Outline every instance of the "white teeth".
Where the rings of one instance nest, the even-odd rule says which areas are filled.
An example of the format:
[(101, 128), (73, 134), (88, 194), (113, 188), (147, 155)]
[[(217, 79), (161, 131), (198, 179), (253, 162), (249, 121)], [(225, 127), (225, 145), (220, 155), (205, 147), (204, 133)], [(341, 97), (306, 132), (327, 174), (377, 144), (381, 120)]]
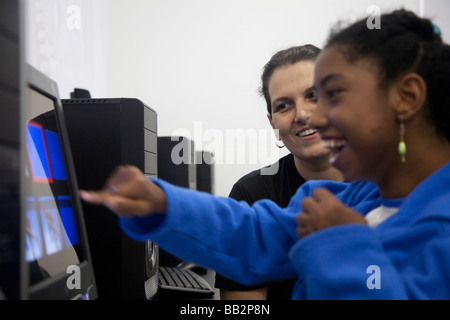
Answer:
[(306, 130), (301, 132), (297, 135), (301, 137), (306, 136), (313, 134), (317, 132), (317, 130), (312, 129), (308, 129)]
[(337, 155), (337, 153), (332, 153), (330, 154), (329, 163), (332, 164), (333, 164), (337, 158), (338, 153)]
[(323, 148), (327, 148), (331, 149), (340, 148), (346, 145), (346, 141), (344, 140), (323, 140), (322, 142), (322, 146)]
[(336, 160), (341, 150), (346, 144), (347, 143), (345, 140), (341, 140), (330, 139), (326, 140), (322, 140), (322, 147), (330, 149), (331, 153), (330, 154), (330, 158), (329, 160), (331, 164)]

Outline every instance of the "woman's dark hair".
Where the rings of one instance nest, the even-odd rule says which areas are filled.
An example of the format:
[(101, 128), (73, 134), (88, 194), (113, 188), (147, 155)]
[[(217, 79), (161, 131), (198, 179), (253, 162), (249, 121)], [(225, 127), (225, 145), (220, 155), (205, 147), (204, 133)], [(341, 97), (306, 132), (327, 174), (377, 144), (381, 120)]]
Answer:
[(300, 61), (315, 61), (321, 50), (313, 45), (308, 44), (306, 45), (297, 46), (282, 50), (274, 54), (264, 67), (263, 72), (261, 78), (262, 85), (259, 90), (261, 95), (265, 98), (268, 113), (271, 114), (271, 104), (270, 97), (268, 91), (268, 83), (273, 73), (277, 68), (285, 66), (294, 64)]
[(425, 107), (432, 122), (436, 124), (438, 132), (445, 135), (450, 141), (450, 126), (448, 125), (450, 118), (450, 46), (443, 43), (439, 30), (430, 20), (418, 17), (412, 12), (404, 10), (398, 10), (380, 16), (380, 29), (369, 29), (365, 18), (340, 31), (335, 32), (331, 34), (325, 47), (326, 48), (336, 45), (340, 45), (346, 58), (350, 63), (354, 63), (361, 59), (372, 58), (378, 65), (381, 87), (385, 88), (394, 81), (411, 72), (419, 74), (425, 81), (427, 88), (427, 99)]

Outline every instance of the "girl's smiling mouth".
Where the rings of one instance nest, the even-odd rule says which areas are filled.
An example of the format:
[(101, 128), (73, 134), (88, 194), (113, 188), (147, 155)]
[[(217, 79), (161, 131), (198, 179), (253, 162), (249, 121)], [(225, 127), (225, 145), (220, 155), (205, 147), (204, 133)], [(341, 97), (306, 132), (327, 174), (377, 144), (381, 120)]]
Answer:
[(334, 163), (340, 153), (347, 143), (347, 141), (343, 139), (334, 138), (330, 138), (326, 139), (327, 138), (321, 138), (323, 139), (322, 146), (324, 148), (328, 148), (331, 152), (330, 159), (330, 163)]

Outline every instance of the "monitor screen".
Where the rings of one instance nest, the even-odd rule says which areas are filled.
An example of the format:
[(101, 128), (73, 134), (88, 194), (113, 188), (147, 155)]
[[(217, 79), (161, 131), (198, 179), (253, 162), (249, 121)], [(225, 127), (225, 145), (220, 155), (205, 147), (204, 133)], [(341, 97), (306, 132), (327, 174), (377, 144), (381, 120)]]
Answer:
[(25, 135), (24, 170), (25, 192), (24, 198), (25, 216), (25, 247), (24, 258), (29, 270), (29, 298), (70, 299), (83, 299), (92, 298), (96, 295), (81, 207), (71, 161), (67, 138), (63, 126), (62, 111), (55, 83), (30, 67), (30, 81), (25, 89)]

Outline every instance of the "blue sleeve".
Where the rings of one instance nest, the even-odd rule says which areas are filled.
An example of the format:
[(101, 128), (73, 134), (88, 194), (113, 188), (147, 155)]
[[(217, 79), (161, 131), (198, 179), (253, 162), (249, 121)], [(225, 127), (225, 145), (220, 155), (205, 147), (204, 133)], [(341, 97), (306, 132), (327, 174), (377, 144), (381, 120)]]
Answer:
[(260, 200), (250, 206), (245, 202), (223, 197), (216, 197), (204, 192), (198, 192), (174, 186), (162, 180), (154, 180), (165, 192), (167, 199), (167, 211), (165, 216), (157, 215), (145, 218), (120, 219), (121, 226), (130, 237), (140, 240), (151, 239), (164, 249), (184, 260), (192, 262), (214, 270), (226, 277), (246, 285), (276, 280), (290, 279), (297, 276), (289, 255), (289, 251), (298, 238), (295, 231), (297, 225), (295, 219), (300, 210), (300, 204), (303, 198), (310, 195), (316, 187), (326, 187), (334, 193), (341, 193), (341, 198), (345, 201), (350, 201), (355, 198), (355, 192), (366, 195), (373, 187), (360, 188), (355, 186), (349, 188), (349, 184), (330, 181), (311, 181), (302, 185), (292, 199), (288, 207), (282, 209), (270, 200)]
[(251, 207), (246, 203), (223, 197), (215, 197), (207, 193), (194, 191), (174, 186), (160, 180), (154, 180), (165, 191), (168, 206), (166, 216), (154, 215), (148, 218), (121, 218), (120, 223), (125, 232), (133, 238), (140, 240), (150, 239), (157, 243), (160, 247), (184, 260), (192, 262), (214, 270), (227, 277), (244, 284), (251, 284), (274, 279), (279, 279), (282, 274), (284, 278), (295, 277), (295, 271), (289, 259), (288, 250), (295, 241), (295, 217), (298, 212), (298, 207), (292, 211), (280, 209), (275, 203), (268, 200), (263, 200), (256, 203)]
[[(301, 200), (310, 193), (313, 188), (309, 187), (300, 188), (287, 208), (283, 209), (271, 201), (267, 200), (256, 201), (251, 207), (246, 203), (223, 197), (215, 197), (207, 193), (194, 191), (174, 186), (158, 179), (154, 181), (165, 191), (168, 206), (166, 216), (156, 215), (146, 218), (120, 219), (122, 228), (133, 238), (140, 240), (151, 239), (165, 250), (183, 259), (217, 271), (224, 276), (244, 284), (253, 284), (273, 280), (279, 280), (297, 277), (289, 256), (289, 250), (297, 239), (295, 231), (296, 227), (295, 217), (299, 213)], [(344, 188), (346, 184), (338, 184), (338, 188), (331, 183), (335, 189)]]

